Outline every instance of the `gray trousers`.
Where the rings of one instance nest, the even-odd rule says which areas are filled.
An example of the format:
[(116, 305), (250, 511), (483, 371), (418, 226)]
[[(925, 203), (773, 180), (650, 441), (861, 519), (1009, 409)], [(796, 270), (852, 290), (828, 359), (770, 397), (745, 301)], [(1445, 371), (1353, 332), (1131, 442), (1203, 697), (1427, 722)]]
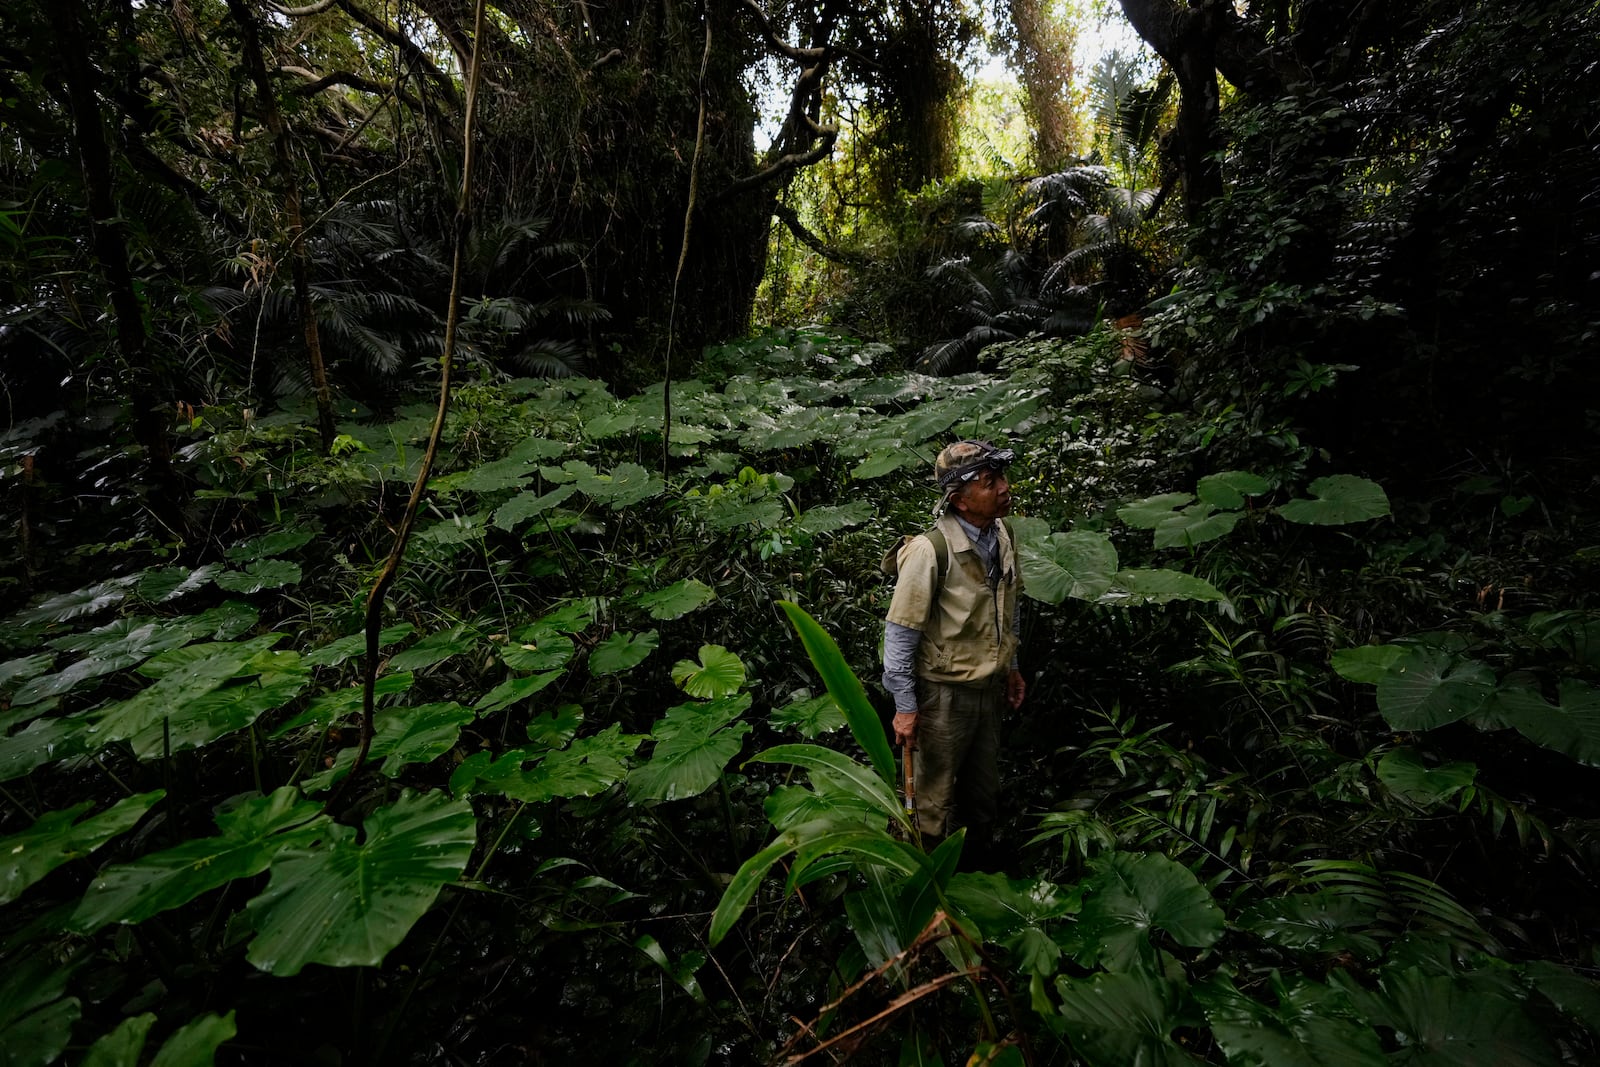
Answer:
[(964, 685), (917, 680), (919, 711), (916, 729), (915, 806), (920, 833), (944, 836), (963, 826), (986, 829), (996, 820), (999, 780), (997, 762), (1000, 713), (1005, 693), (1005, 674), (986, 683)]

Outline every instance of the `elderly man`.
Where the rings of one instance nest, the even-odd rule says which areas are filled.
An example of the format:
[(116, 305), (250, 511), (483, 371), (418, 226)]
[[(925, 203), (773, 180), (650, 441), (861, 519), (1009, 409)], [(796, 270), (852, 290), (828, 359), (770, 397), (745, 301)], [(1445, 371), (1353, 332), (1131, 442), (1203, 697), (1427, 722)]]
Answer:
[(1000, 520), (1011, 511), (1010, 486), (1004, 472), (1015, 453), (981, 441), (963, 440), (942, 449), (934, 464), (941, 496), (932, 530), (906, 541), (898, 553), (897, 580), (886, 624), (883, 683), (895, 699), (894, 731), (896, 742), (916, 749), (916, 820), (926, 850), (930, 851), (958, 827), (967, 826), (966, 861), (976, 867), (988, 860), (997, 807), (999, 718), (1003, 701), (1015, 710), (1024, 700), (1025, 684), (1017, 664), (1020, 582), (1010, 530)]

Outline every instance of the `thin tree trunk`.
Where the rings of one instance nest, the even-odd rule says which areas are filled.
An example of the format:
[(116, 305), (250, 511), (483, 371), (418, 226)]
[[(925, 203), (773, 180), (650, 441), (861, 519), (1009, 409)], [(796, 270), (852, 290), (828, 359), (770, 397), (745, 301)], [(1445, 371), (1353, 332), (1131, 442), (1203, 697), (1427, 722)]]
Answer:
[(273, 92), (263, 56), (259, 24), (244, 0), (228, 0), (229, 9), (241, 29), (243, 61), (255, 86), (258, 104), (272, 136), (275, 165), (283, 190), (288, 228), (288, 255), (295, 298), (311, 373), (317, 408), (319, 433), (324, 452), (331, 451), (336, 434), (331, 397), (309, 285), (309, 270), (303, 241), (304, 227), (299, 186), (294, 170), (289, 135)]
[(169, 518), (176, 514), (170, 446), (162, 405), (156, 393), (156, 376), (149, 362), (143, 305), (136, 293), (113, 185), (111, 156), (97, 96), (98, 72), (90, 61), (92, 51), (79, 17), (80, 9), (75, 1), (44, 4), (56, 42), (65, 83), (87, 202), (93, 248), (103, 275), (112, 307), (117, 341), (127, 371), (134, 439), (145, 448), (156, 514)]

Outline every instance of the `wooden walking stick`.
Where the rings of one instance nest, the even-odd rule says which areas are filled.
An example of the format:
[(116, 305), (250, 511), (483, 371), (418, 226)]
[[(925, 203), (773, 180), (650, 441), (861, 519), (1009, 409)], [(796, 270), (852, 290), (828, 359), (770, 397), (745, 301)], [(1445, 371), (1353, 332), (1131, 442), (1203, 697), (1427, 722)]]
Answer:
[(908, 744), (903, 746), (904, 807), (905, 812), (914, 817), (915, 809), (915, 790), (914, 785), (913, 748)]

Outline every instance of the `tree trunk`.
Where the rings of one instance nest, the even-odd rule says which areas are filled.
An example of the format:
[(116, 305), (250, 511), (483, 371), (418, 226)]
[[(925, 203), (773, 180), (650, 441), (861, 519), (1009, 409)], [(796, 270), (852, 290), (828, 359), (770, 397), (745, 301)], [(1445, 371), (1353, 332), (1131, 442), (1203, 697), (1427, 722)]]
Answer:
[(299, 183), (295, 175), (289, 135), (273, 92), (263, 56), (259, 26), (244, 0), (228, 0), (228, 6), (241, 31), (243, 61), (255, 86), (258, 104), (272, 136), (275, 165), (283, 189), (288, 235), (288, 255), (294, 292), (311, 373), (318, 414), (318, 427), (324, 453), (330, 452), (336, 435), (331, 395), (320, 344), (320, 337), (309, 291), (309, 273), (303, 241), (304, 229)]
[(87, 202), (93, 247), (109, 293), (118, 345), (127, 370), (134, 439), (145, 449), (156, 513), (170, 518), (176, 514), (170, 446), (162, 404), (156, 390), (156, 375), (148, 354), (143, 305), (135, 289), (113, 184), (112, 161), (98, 100), (98, 72), (90, 60), (93, 50), (79, 19), (80, 7), (74, 1), (43, 4), (52, 30), (65, 83)]

